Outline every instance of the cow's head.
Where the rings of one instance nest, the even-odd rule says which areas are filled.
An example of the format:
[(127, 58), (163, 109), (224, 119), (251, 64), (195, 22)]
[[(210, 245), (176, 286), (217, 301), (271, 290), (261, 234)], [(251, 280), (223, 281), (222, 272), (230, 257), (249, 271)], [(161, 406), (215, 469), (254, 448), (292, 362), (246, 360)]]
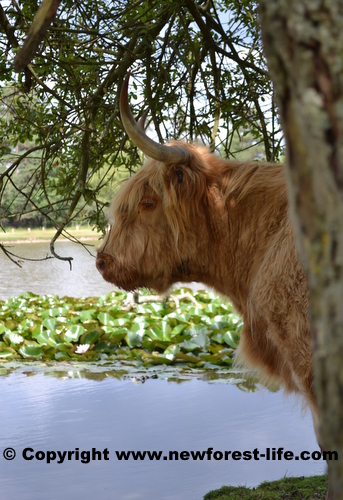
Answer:
[(201, 259), (199, 245), (206, 243), (208, 237), (207, 204), (209, 185), (212, 184), (211, 171), (205, 160), (208, 152), (183, 143), (174, 142), (168, 145), (159, 145), (147, 137), (142, 126), (133, 119), (128, 103), (128, 75), (122, 90), (120, 105), (121, 117), (126, 130), (131, 140), (149, 157), (141, 169), (124, 183), (114, 199), (109, 212), (111, 228), (98, 250), (97, 268), (106, 280), (126, 290), (132, 290), (142, 287), (148, 287), (164, 293), (176, 281), (189, 281), (194, 279), (194, 262)]

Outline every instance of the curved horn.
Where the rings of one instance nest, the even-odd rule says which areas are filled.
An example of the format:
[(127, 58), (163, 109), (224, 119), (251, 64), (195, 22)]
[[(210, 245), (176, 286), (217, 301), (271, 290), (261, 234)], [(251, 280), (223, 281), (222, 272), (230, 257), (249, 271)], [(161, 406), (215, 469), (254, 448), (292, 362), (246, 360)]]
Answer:
[(148, 156), (154, 159), (168, 164), (184, 162), (188, 157), (188, 153), (184, 148), (176, 146), (167, 146), (159, 144), (155, 142), (147, 136), (140, 126), (133, 117), (128, 102), (128, 86), (130, 75), (130, 71), (129, 71), (123, 84), (120, 97), (120, 110), (122, 122), (128, 135), (137, 147)]
[(148, 108), (143, 114), (141, 118), (139, 119), (138, 124), (143, 131), (145, 131), (145, 123), (149, 110)]

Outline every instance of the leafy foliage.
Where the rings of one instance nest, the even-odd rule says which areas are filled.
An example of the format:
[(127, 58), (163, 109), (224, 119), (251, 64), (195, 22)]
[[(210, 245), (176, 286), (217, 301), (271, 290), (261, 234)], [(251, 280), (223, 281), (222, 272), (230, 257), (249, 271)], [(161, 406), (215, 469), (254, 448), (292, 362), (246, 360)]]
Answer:
[(280, 136), (256, 18), (256, 5), (253, 0), (177, 1), (103, 1), (63, 2), (32, 63), (20, 75), (13, 72), (13, 60), (26, 35), (37, 9), (37, 2), (29, 0), (21, 4), (14, 2), (0, 8), (0, 49), (5, 56), (0, 63), (0, 223), (7, 224), (26, 215), (41, 225), (43, 220), (63, 232), (65, 225), (76, 218), (86, 218), (103, 231), (106, 226), (104, 210), (110, 199), (109, 187), (125, 172), (127, 176), (141, 164), (140, 154), (124, 134), (119, 115), (118, 100), (122, 81), (129, 68), (134, 72), (130, 90), (134, 113), (140, 116), (145, 108), (151, 108), (148, 123), (156, 133), (155, 139), (163, 141), (173, 138), (197, 139), (227, 155), (236, 155), (236, 149), (255, 147), (255, 153), (271, 160), (278, 158), (281, 152)]
[(31, 293), (24, 294), (1, 303), (0, 320), (0, 361), (13, 360), (93, 361), (120, 362), (121, 367), (126, 364), (146, 368), (162, 364), (171, 365), (180, 364), (195, 368), (212, 369), (219, 367), (231, 367), (232, 355), (238, 344), (242, 322), (229, 305), (211, 293), (197, 292), (191, 303), (185, 289), (180, 289), (164, 304), (159, 301), (139, 304), (132, 309), (128, 304), (128, 298), (126, 292), (116, 291), (101, 297), (78, 299), (68, 297), (60, 298), (56, 296), (38, 296)]

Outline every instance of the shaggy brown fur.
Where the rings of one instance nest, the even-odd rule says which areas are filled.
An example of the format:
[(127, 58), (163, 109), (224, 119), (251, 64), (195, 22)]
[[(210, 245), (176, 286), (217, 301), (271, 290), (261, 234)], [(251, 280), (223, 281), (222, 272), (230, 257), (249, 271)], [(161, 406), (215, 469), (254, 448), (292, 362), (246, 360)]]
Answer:
[[(312, 387), (311, 356), (311, 342), (308, 317), (307, 282), (297, 256), (288, 211), (284, 166), (259, 162), (243, 162), (222, 160), (205, 149), (178, 143), (189, 151), (189, 163), (181, 165), (167, 165), (148, 159), (142, 168), (121, 187), (110, 208), (111, 230), (98, 250), (97, 267), (106, 280), (126, 290), (132, 290), (144, 286), (163, 292), (176, 282), (201, 282), (228, 296), (244, 320), (238, 358), (244, 363), (258, 368), (284, 385), (287, 390), (301, 393), (309, 404), (316, 420), (316, 407)], [(180, 168), (183, 173), (183, 182), (180, 182)]]

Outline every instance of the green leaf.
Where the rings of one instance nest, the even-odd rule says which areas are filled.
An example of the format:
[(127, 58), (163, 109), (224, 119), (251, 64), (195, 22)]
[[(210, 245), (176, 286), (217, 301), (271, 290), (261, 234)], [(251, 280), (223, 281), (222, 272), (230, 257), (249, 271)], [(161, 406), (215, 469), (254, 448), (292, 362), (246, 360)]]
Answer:
[(180, 346), (175, 344), (171, 344), (164, 352), (165, 357), (171, 361), (172, 361), (175, 359), (175, 355), (179, 353), (180, 351)]
[(113, 332), (111, 332), (109, 336), (111, 343), (115, 343), (119, 344), (125, 337), (129, 332), (129, 330), (125, 328), (120, 328), (122, 329), (114, 329)]
[(137, 322), (132, 325), (131, 330), (132, 332), (136, 334), (140, 337), (142, 338), (145, 334), (149, 325), (150, 324), (144, 321), (142, 321), (138, 323)]
[(128, 347), (132, 348), (141, 345), (141, 336), (136, 333), (132, 331), (128, 331), (127, 334), (124, 339), (128, 346)]
[(85, 344), (92, 344), (102, 336), (103, 332), (99, 332), (98, 330), (93, 330), (91, 331), (86, 333), (83, 339), (82, 343)]
[(106, 326), (108, 325), (113, 326), (115, 326), (114, 319), (112, 315), (108, 313), (100, 312), (97, 317), (102, 324)]
[(80, 336), (85, 332), (85, 328), (81, 325), (72, 325), (64, 334), (64, 340), (67, 342), (77, 342)]
[(33, 339), (34, 337), (40, 345), (46, 345), (55, 346), (56, 344), (55, 339), (54, 341), (55, 333), (50, 330), (44, 330), (35, 335), (32, 335)]
[(83, 322), (88, 321), (94, 318), (92, 317), (95, 316), (97, 311), (96, 309), (89, 309), (80, 312), (80, 321)]
[(56, 328), (58, 324), (56, 320), (51, 318), (45, 318), (42, 322), (42, 324), (46, 329), (54, 331)]
[(234, 333), (230, 331), (227, 331), (224, 335), (223, 340), (224, 338), (225, 343), (229, 345), (229, 346), (233, 348), (237, 348), (238, 346), (239, 337)]
[(12, 357), (16, 354), (15, 350), (4, 349), (0, 348), (0, 358), (5, 358)]
[(40, 359), (42, 355), (42, 348), (37, 345), (31, 344), (26, 344), (21, 347), (20, 346), (19, 353), (25, 358), (33, 358)]
[(23, 343), (25, 339), (24, 338), (23, 336), (15, 332), (8, 332), (4, 335), (4, 339), (8, 340), (10, 344), (19, 344)]
[(198, 343), (197, 343), (192, 340), (184, 340), (180, 345), (180, 346), (188, 351), (191, 351), (199, 348), (199, 347)]
[(175, 326), (171, 332), (170, 331), (170, 336), (173, 337), (174, 337), (180, 334), (181, 332), (185, 330), (186, 326), (185, 324), (180, 324), (176, 326)]
[(170, 341), (171, 339), (171, 328), (168, 322), (163, 320), (161, 323), (162, 334), (163, 336), (162, 340)]

